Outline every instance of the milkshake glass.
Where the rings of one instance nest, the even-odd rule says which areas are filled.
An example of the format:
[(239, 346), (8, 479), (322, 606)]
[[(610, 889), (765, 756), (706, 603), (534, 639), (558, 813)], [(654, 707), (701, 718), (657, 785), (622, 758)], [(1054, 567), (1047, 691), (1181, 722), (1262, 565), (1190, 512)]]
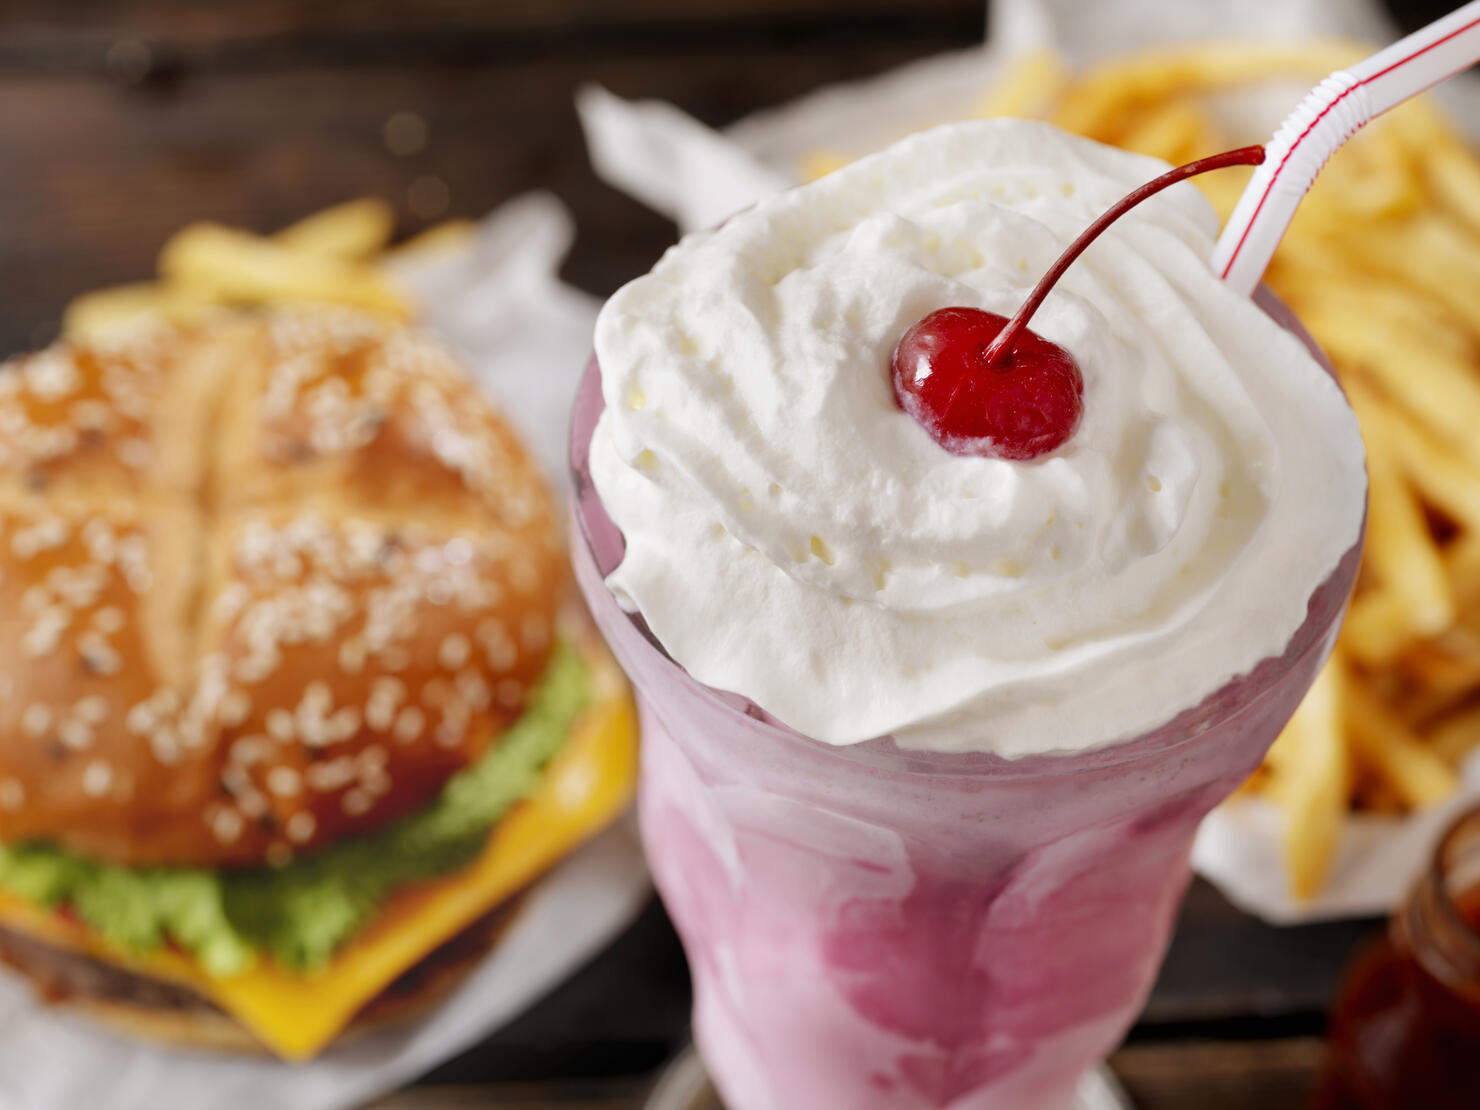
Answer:
[[(696, 1041), (730, 1110), (1068, 1110), (1081, 1075), (1116, 1045), (1142, 1005), (1169, 940), (1198, 821), (1255, 769), (1329, 652), (1360, 556), (1365, 475), (1356, 420), (1300, 325), (1266, 293), (1251, 304), (1208, 270), (1217, 218), (1195, 190), (1171, 191), (1117, 223), (1066, 272), (1035, 318), (1034, 343), (1057, 344), (1072, 375), (990, 360), (954, 322), (1009, 315), (1077, 233), (1160, 167), (1031, 121), (993, 120), (928, 131), (684, 241), (606, 304), (575, 409), (571, 449), (576, 575), (598, 622), (636, 687), (645, 733), (640, 815), (649, 862), (694, 971)], [(1082, 390), (1082, 413), (1052, 446), (1020, 455), (1011, 430), (979, 451), (951, 438), (1024, 384)], [(902, 379), (936, 390), (936, 428), (900, 398)], [(1057, 413), (1061, 393), (1036, 392), (1030, 404)], [(934, 379), (936, 357), (961, 360)]]
[[(1358, 542), (1310, 598), (1306, 619), (1285, 650), (1148, 735), (1080, 754), (1018, 758), (905, 750), (884, 739), (844, 748), (812, 741), (775, 722), (750, 702), (695, 682), (612, 597), (602, 580), (621, 560), (622, 543), (589, 478), (587, 448), (603, 404), (594, 360), (580, 388), (573, 419), (574, 559), (579, 582), (602, 631), (636, 687), (644, 739), (640, 818), (645, 847), (658, 889), (684, 943), (695, 985), (695, 1040), (731, 1110), (951, 1108), (955, 1110), (1059, 1110), (1071, 1106), (1079, 1076), (1117, 1045), (1143, 1004), (1162, 959), (1189, 874), (1189, 849), (1200, 819), (1250, 774), (1300, 701), (1329, 650), (1357, 569)], [(1260, 306), (1316, 349), (1289, 311), (1261, 291)]]

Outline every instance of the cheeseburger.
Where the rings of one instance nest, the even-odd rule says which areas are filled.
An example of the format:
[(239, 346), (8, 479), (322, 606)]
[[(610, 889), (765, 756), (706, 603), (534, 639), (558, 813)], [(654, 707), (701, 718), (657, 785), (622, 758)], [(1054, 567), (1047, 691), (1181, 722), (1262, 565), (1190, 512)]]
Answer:
[(535, 464), (447, 351), (411, 330), (351, 312), (302, 309), (143, 332), (92, 346), (62, 344), (0, 368), (0, 899), (0, 956), (50, 1000), (67, 1003), (131, 1032), (197, 1046), (268, 1050), (290, 1060), (311, 1057), (343, 1033), (409, 1016), (446, 993), (494, 941), (514, 897), (530, 880), (617, 815), (631, 795), (635, 741), (630, 704), (614, 668), (585, 632), (560, 619), (568, 582), (555, 508)]

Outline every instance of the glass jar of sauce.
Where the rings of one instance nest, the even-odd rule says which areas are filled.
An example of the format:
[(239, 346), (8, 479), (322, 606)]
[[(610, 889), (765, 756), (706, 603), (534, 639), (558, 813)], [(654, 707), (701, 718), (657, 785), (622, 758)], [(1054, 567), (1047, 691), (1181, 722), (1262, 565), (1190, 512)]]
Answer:
[(1479, 807), (1461, 816), (1448, 830), (1406, 902), (1393, 914), (1386, 936), (1358, 958), (1349, 971), (1331, 1015), (1328, 1058), (1313, 1106), (1318, 1110), (1462, 1110), (1480, 1108), (1480, 811)]

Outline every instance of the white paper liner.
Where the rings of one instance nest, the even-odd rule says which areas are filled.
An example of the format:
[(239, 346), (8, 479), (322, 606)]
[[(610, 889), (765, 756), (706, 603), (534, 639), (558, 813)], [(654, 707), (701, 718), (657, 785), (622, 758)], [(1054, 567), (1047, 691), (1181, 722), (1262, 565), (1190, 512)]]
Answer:
[[(1398, 36), (1375, 0), (1238, 0), (1230, 3), (1168, 4), (1161, 0), (1124, 0), (1096, 5), (1077, 0), (997, 0), (990, 46), (924, 59), (878, 77), (825, 88), (715, 132), (668, 105), (632, 105), (599, 90), (585, 90), (577, 101), (599, 174), (677, 221), (684, 232), (710, 227), (735, 210), (796, 182), (803, 156), (821, 149), (863, 155), (915, 130), (971, 115), (1000, 61), (1030, 47), (1052, 45), (1076, 65), (1156, 44), (1219, 38), (1295, 39), (1335, 34), (1383, 44)], [(1451, 811), (1480, 796), (1480, 784), (1468, 783), (1463, 793), (1446, 806), (1404, 819), (1352, 817), (1346, 825), (1331, 878), (1319, 896), (1305, 903), (1292, 903), (1280, 854), (1280, 815), (1267, 801), (1235, 800), (1208, 817), (1194, 853), (1194, 866), (1235, 903), (1271, 922), (1286, 923), (1383, 913), (1402, 897)], [(1308, 87), (1293, 85), (1222, 99), (1216, 106), (1257, 137), (1270, 135)], [(1460, 125), (1480, 139), (1480, 82), (1458, 78), (1439, 90)], [(641, 158), (612, 153), (619, 134)], [(675, 164), (685, 166), (682, 176), (664, 173)]]
[(1406, 894), (1430, 856), (1442, 832), (1460, 811), (1480, 798), (1480, 763), (1472, 759), (1465, 768), (1463, 788), (1446, 802), (1402, 818), (1362, 814), (1348, 815), (1326, 882), (1317, 898), (1302, 901), (1292, 897), (1281, 851), (1285, 815), (1274, 803), (1260, 797), (1237, 797), (1216, 808), (1201, 824), (1192, 854), (1193, 869), (1217, 886), (1234, 905), (1272, 924), (1283, 925), (1387, 914)]
[[(595, 840), (535, 884), (495, 948), (449, 1002), (420, 1022), (331, 1049), (318, 1060), (297, 1066), (261, 1059), (173, 1051), (117, 1038), (61, 1010), (50, 1010), (33, 1001), (28, 987), (0, 967), (0, 1110), (334, 1110), (357, 1106), (403, 1084), (480, 1040), (522, 1011), (599, 950), (633, 919), (649, 897), (650, 881), (632, 825), (624, 821)], [(469, 243), (404, 260), (397, 276), (422, 304), (421, 323), (444, 336), (520, 430), (559, 490), (563, 490), (569, 407), (576, 383), (590, 355), (596, 301), (560, 283), (555, 274), (573, 236), (573, 221), (550, 195), (535, 193), (513, 199), (485, 219)]]

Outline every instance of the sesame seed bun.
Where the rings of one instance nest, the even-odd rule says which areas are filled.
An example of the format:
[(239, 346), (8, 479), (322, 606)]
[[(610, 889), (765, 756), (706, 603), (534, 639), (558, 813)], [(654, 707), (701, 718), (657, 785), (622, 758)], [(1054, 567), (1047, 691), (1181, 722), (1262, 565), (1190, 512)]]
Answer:
[(163, 329), (104, 346), (58, 345), (0, 368), (0, 612), (8, 634), (0, 644), (0, 843), (53, 839), (86, 856), (131, 865), (243, 866), (277, 862), (380, 825), (429, 801), (452, 774), (477, 759), (521, 713), (527, 689), (545, 670), (566, 570), (552, 501), (534, 463), (449, 353), (425, 336), (379, 319), (334, 309), (291, 309), (263, 316), (228, 316), (191, 330)]

